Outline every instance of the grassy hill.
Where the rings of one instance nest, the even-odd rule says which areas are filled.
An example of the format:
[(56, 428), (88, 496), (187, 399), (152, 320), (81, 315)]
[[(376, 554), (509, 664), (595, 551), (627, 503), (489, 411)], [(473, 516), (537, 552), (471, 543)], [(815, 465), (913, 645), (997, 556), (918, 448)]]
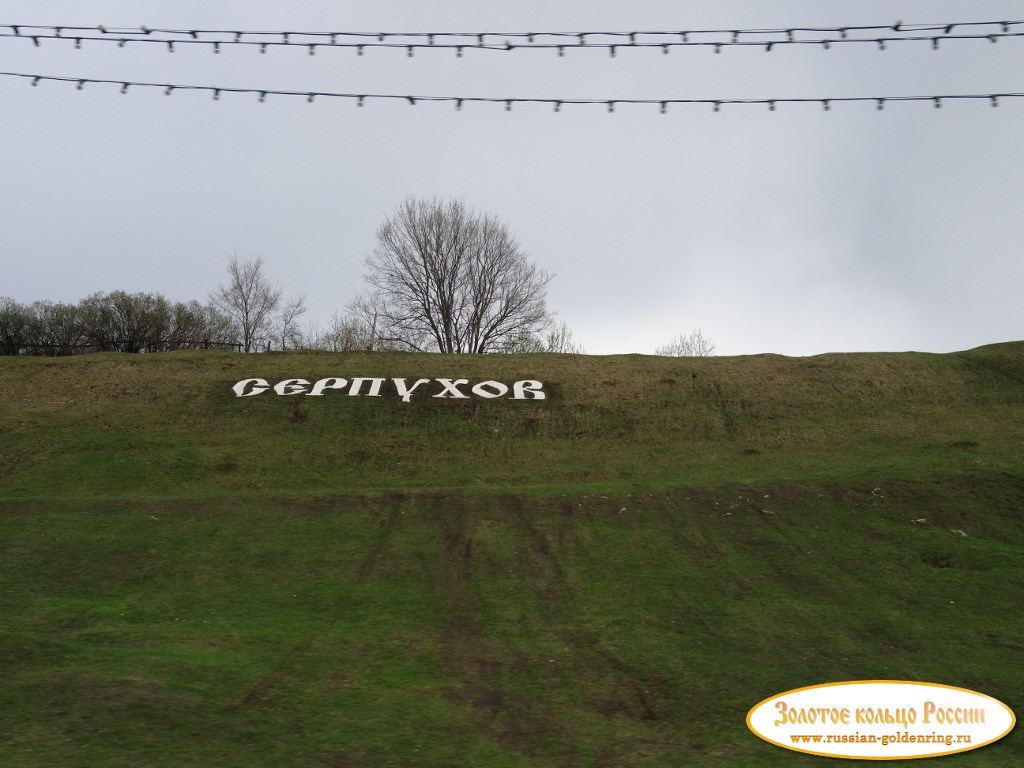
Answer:
[[(1022, 592), (1024, 581), (1024, 342), (943, 355), (907, 353), (676, 359), (629, 356), (451, 356), (366, 353), (96, 355), (62, 359), (0, 358), (0, 766), (612, 766), (776, 766), (832, 764), (765, 744), (745, 728), (746, 711), (766, 696), (804, 685), (851, 679), (925, 680), (981, 690), (1024, 712)], [(236, 397), (231, 385), (253, 376), (267, 380), (373, 377), (452, 379), (543, 382), (546, 400), (433, 398), (440, 386), (425, 383), (404, 403), (386, 381), (379, 398), (345, 394)], [(1015, 732), (996, 744), (943, 760), (958, 767), (1024, 765), (1024, 739)]]

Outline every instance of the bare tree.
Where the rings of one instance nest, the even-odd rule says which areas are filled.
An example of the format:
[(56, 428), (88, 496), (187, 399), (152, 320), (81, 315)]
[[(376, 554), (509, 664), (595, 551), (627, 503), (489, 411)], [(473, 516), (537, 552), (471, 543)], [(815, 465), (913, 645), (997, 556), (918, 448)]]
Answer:
[(78, 306), (67, 303), (54, 303), (47, 301), (35, 301), (32, 306), (35, 343), (39, 345), (38, 351), (44, 354), (57, 355), (71, 355), (83, 351), (84, 333), (82, 314)]
[(86, 341), (95, 351), (150, 352), (161, 350), (170, 330), (172, 307), (163, 295), (140, 292), (132, 294), (118, 290), (109, 293), (97, 292), (79, 302), (79, 316)]
[(180, 302), (173, 305), (172, 310), (171, 329), (164, 345), (164, 349), (202, 349), (233, 346), (238, 344), (232, 320), (214, 307), (209, 305), (201, 305), (198, 301), (192, 300), (186, 303)]
[(703, 335), (702, 330), (698, 329), (688, 334), (681, 334), (667, 344), (656, 348), (655, 354), (661, 356), (675, 356), (698, 357), (714, 356), (716, 349), (711, 339)]
[(586, 353), (584, 346), (576, 341), (573, 332), (564, 321), (552, 325), (544, 335), (544, 351), (549, 353), (582, 354)]
[(336, 312), (332, 317), (324, 337), (325, 347), (333, 351), (351, 351), (372, 349), (373, 344), (371, 327), (358, 316), (348, 315), (340, 315)]
[(302, 346), (302, 330), (298, 321), (299, 317), (307, 311), (304, 295), (299, 295), (285, 302), (278, 316), (278, 330), (280, 334), (281, 349), (297, 348)]
[(509, 354), (530, 353), (548, 353), (585, 354), (585, 348), (576, 341), (573, 332), (563, 320), (562, 322), (552, 323), (542, 333), (522, 333), (515, 336), (507, 342), (502, 351)]
[(280, 302), (282, 292), (280, 288), (270, 283), (264, 273), (262, 256), (242, 262), (236, 253), (229, 258), (227, 269), (229, 281), (210, 294), (210, 302), (218, 310), (227, 315), (233, 320), (245, 352), (255, 351), (261, 341), (269, 332), (270, 321)]
[(197, 301), (172, 303), (160, 294), (114, 291), (109, 293), (97, 292), (74, 304), (37, 301), (27, 307), (0, 296), (0, 355), (17, 354), (40, 355), (70, 355), (101, 351), (144, 352), (149, 353), (176, 349), (236, 346), (233, 321), (212, 307), (200, 305)]
[(30, 342), (32, 317), (31, 310), (8, 297), (0, 297), (0, 355), (20, 355), (24, 347)]
[(549, 316), (545, 305), (546, 287), (552, 277), (529, 261), (508, 228), (493, 215), (468, 211), (460, 200), (424, 200), (408, 197), (377, 230), (377, 246), (367, 261), (366, 280), (374, 290), (374, 341), (414, 350), (450, 353), (484, 353), (500, 350), (509, 340), (522, 333), (535, 334), (546, 326)]
[[(347, 306), (348, 314), (344, 316), (344, 322), (358, 331), (358, 348), (370, 351), (389, 351), (428, 350), (437, 349), (434, 340), (428, 329), (413, 330), (409, 328), (400, 336), (393, 334), (388, 322), (385, 301), (380, 292), (359, 295)], [(339, 327), (337, 314), (332, 321), (335, 327)]]

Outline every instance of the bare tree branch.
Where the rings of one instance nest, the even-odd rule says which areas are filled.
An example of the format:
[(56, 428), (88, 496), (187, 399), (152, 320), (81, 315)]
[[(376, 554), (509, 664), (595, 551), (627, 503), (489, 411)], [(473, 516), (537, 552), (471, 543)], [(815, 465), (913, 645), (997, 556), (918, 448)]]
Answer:
[[(373, 313), (378, 340), (413, 350), (480, 353), (497, 351), (518, 334), (539, 332), (547, 323), (546, 288), (552, 277), (529, 261), (508, 229), (494, 215), (469, 212), (461, 200), (422, 200), (410, 197), (405, 199), (377, 231), (377, 246), (367, 261), (366, 279), (374, 292)], [(362, 307), (363, 322), (368, 321), (369, 305)]]
[(321, 331), (314, 322), (309, 325), (303, 342), (306, 348), (335, 352), (345, 352), (370, 349), (370, 330), (360, 317), (353, 315), (341, 315), (335, 311), (326, 328)]
[(655, 354), (662, 356), (680, 356), (697, 357), (714, 356), (716, 349), (711, 339), (703, 335), (700, 328), (688, 334), (681, 334), (670, 342), (655, 349)]
[(286, 350), (290, 347), (297, 348), (302, 346), (302, 330), (298, 321), (299, 317), (307, 311), (305, 303), (306, 297), (301, 294), (286, 301), (278, 315), (278, 329), (281, 349)]
[(270, 320), (280, 301), (282, 292), (280, 288), (271, 284), (263, 273), (263, 256), (242, 262), (236, 253), (229, 258), (227, 269), (229, 281), (210, 294), (210, 302), (217, 309), (233, 319), (245, 352), (255, 351), (263, 338), (268, 334)]

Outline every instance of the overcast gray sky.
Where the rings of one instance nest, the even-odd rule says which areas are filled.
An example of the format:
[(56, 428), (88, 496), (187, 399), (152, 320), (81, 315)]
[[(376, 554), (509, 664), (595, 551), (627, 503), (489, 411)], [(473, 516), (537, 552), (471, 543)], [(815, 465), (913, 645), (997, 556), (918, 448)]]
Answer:
[[(306, 293), (309, 313), (323, 324), (358, 292), (376, 228), (405, 196), (456, 196), (503, 219), (535, 261), (554, 274), (548, 301), (591, 354), (649, 352), (679, 333), (700, 327), (723, 354), (906, 350), (942, 352), (1024, 338), (1024, 267), (1018, 230), (1024, 208), (1024, 100), (923, 103), (857, 103), (723, 106), (674, 105), (663, 115), (653, 105), (567, 105), (557, 114), (547, 105), (465, 104), (370, 101), (360, 110), (352, 100), (225, 94), (216, 102), (207, 93), (85, 85), (0, 77), (0, 297), (75, 301), (98, 290), (150, 291), (201, 302), (222, 279), (228, 254), (265, 257), (269, 273), (289, 294)], [(629, 99), (834, 98), (1024, 92), (1024, 38), (887, 44), (751, 47), (618, 50), (613, 59), (606, 49), (484, 51), (418, 50), (413, 58), (396, 49), (333, 49), (222, 47), (179, 45), (172, 55), (161, 45), (40, 40), (0, 37), (0, 71), (82, 78), (282, 90), (506, 98)], [(343, 2), (6, 0), (0, 13), (0, 35), (5, 24), (329, 32), (564, 32), (775, 28), (1023, 20), (1020, 2), (1006, 0), (778, 0), (492, 2), (479, 0)]]

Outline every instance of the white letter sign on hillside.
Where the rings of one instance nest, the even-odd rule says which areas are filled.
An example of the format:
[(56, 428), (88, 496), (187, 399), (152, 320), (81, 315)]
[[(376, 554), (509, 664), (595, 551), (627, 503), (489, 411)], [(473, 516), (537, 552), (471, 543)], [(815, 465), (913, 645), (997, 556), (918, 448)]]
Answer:
[(396, 396), (408, 404), (416, 392), (426, 397), (468, 400), (474, 396), (485, 399), (505, 398), (512, 400), (546, 400), (542, 382), (534, 380), (515, 381), (511, 386), (491, 379), (470, 385), (469, 379), (436, 378), (432, 379), (421, 378), (409, 385), (406, 378), (358, 377), (347, 379), (339, 377), (329, 377), (320, 379), (311, 384), (309, 380), (298, 378), (285, 379), (273, 384), (262, 378), (252, 378), (241, 380), (233, 385), (232, 389), (237, 397), (252, 397), (271, 390), (278, 396), (293, 396), (320, 397), (332, 392), (345, 393), (350, 396), (382, 397), (385, 393)]

